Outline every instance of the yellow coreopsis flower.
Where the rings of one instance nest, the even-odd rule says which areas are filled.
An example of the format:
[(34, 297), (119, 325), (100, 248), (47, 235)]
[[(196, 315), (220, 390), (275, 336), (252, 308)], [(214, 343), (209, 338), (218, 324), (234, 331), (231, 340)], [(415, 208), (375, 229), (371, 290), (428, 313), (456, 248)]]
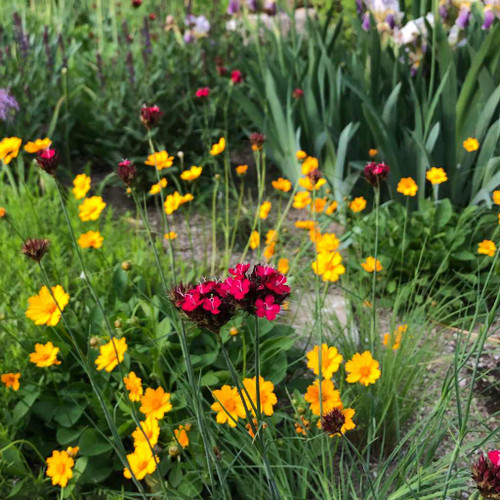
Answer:
[(274, 230), (269, 230), (266, 235), (266, 244), (268, 245), (278, 240), (277, 236), (277, 232)]
[(289, 261), (289, 259), (285, 258), (280, 258), (278, 262), (278, 264), (277, 268), (279, 273), (283, 274), (287, 274), (290, 268)]
[(349, 204), (349, 208), (354, 212), (357, 213), (363, 211), (366, 207), (367, 203), (365, 198), (361, 196), (362, 197), (357, 197), (352, 200)]
[(477, 139), (472, 137), (468, 137), (467, 139), (463, 141), (463, 145), (464, 149), (468, 152), (473, 152), (479, 149), (479, 143)]
[(378, 153), (378, 150), (374, 148), (370, 148), (368, 152), (368, 153), (370, 157), (371, 158), (375, 157)]
[(322, 177), (317, 180), (314, 184), (310, 177), (303, 177), (299, 179), (299, 185), (300, 185), (306, 189), (306, 190), (311, 191), (320, 189), (322, 186), (326, 184), (326, 180)]
[(77, 446), (73, 447), (68, 447), (66, 450), (66, 451), (70, 457), (75, 458), (79, 451), (79, 447)]
[(237, 174), (240, 176), (242, 176), (246, 174), (248, 169), (248, 165), (238, 165), (235, 169)]
[(406, 196), (410, 196), (414, 197), (416, 194), (418, 190), (418, 186), (414, 180), (410, 177), (406, 177), (408, 178), (401, 178), (397, 186), (397, 192), (398, 192)]
[(91, 185), (91, 178), (85, 174), (79, 174), (74, 178), (73, 183), (73, 187), (72, 191), (76, 199), (83, 199), (86, 195), (90, 189)]
[(431, 169), (427, 171), (426, 175), (426, 179), (431, 182), (432, 185), (440, 184), (447, 181), (448, 179), (446, 173), (443, 168), (439, 168), (433, 167)]
[(162, 188), (165, 188), (168, 184), (168, 182), (166, 178), (162, 178), (159, 182), (152, 185), (150, 189), (149, 194), (154, 195), (160, 193)]
[(58, 365), (62, 363), (57, 359), (57, 355), (59, 351), (59, 348), (54, 346), (51, 341), (44, 344), (35, 343), (35, 352), (29, 354), (30, 362), (34, 363), (38, 367), (48, 367), (54, 365)]
[(315, 228), (317, 224), (313, 221), (309, 220), (304, 221), (298, 220), (300, 221), (296, 221), (294, 225), (298, 228), (303, 229), (311, 230)]
[(134, 447), (138, 447), (144, 444), (147, 445), (149, 440), (149, 446), (153, 447), (157, 444), (160, 432), (159, 424), (157, 419), (149, 416), (137, 426), (132, 435), (134, 442)]
[(365, 271), (370, 272), (368, 273), (373, 273), (374, 271), (379, 272), (383, 270), (383, 266), (381, 264), (379, 260), (371, 256), (370, 256), (365, 260), (366, 261), (361, 263), (361, 265)]
[(311, 408), (311, 411), (314, 415), (321, 416), (320, 412), (322, 408), (323, 415), (336, 408), (342, 407), (342, 403), (340, 397), (340, 391), (335, 390), (334, 383), (329, 379), (323, 379), (321, 383), (321, 403), (320, 405), (319, 384), (319, 380), (315, 380), (307, 389), (307, 391), (304, 397), (305, 401), (309, 403)]
[(238, 418), (245, 418), (246, 416), (245, 410), (241, 399), (236, 388), (233, 388), (228, 385), (224, 385), (221, 389), (215, 390), (214, 389), (213, 394), (215, 401), (211, 406), (211, 409), (217, 413), (216, 418), (217, 423), (220, 424), (228, 423), (229, 427), (236, 427)]
[(276, 243), (274, 242), (272, 242), (266, 246), (263, 252), (264, 259), (265, 258), (268, 262), (274, 255), (275, 251), (275, 247)]
[[(277, 398), (274, 392), (274, 383), (267, 381), (260, 375), (259, 382), (260, 404), (262, 413), (268, 416), (274, 415), (274, 406), (277, 402)], [(256, 377), (250, 378), (246, 378), (243, 380), (243, 384), (255, 408), (257, 408), (257, 396)], [(251, 408), (252, 413), (254, 413), (251, 403), (247, 401), (247, 405), (249, 409)]]
[(260, 246), (260, 236), (258, 232), (259, 231), (253, 230), (250, 236), (249, 243), (250, 248), (254, 250)]
[(48, 148), (49, 148), (52, 143), (52, 141), (48, 138), (46, 138), (42, 139), (38, 138), (34, 141), (30, 141), (25, 144), (24, 149), (27, 153), (36, 153), (40, 151), (42, 151)]
[(219, 138), (219, 142), (212, 145), (210, 153), (213, 157), (214, 156), (218, 155), (224, 151), (226, 146), (226, 142), (224, 137)]
[(84, 222), (89, 221), (95, 221), (99, 219), (101, 212), (105, 209), (106, 205), (101, 196), (94, 196), (85, 199), (78, 207), (80, 220)]
[(182, 172), (180, 178), (186, 181), (193, 181), (199, 177), (201, 175), (203, 168), (198, 166), (191, 166), (191, 168)]
[(313, 171), (318, 169), (319, 167), (319, 163), (317, 158), (310, 156), (309, 156), (303, 161), (301, 169), (303, 175), (306, 176), (312, 172)]
[(189, 444), (189, 438), (187, 432), (191, 430), (191, 424), (187, 424), (185, 425), (179, 425), (179, 427), (178, 428), (174, 430), (175, 437), (181, 447), (185, 449)]
[(326, 233), (322, 235), (318, 234), (315, 238), (316, 248), (317, 253), (324, 253), (336, 251), (340, 244), (340, 241), (334, 233)]
[[(402, 338), (402, 334), (407, 331), (407, 324), (403, 324), (405, 325), (399, 325), (395, 333), (394, 344), (393, 342), (392, 349), (397, 351), (400, 347)], [(385, 332), (383, 340), (383, 345), (386, 346), (388, 345), (390, 340), (391, 340), (391, 334)]]
[(177, 238), (178, 236), (176, 232), (172, 231), (169, 231), (171, 232), (165, 234), (164, 237), (164, 239), (169, 240), (173, 240)]
[(290, 191), (292, 187), (292, 185), (290, 181), (281, 177), (280, 177), (276, 180), (272, 181), (272, 187), (277, 190), (286, 193)]
[(322, 280), (334, 282), (339, 279), (340, 275), (344, 274), (346, 270), (342, 263), (342, 258), (339, 252), (326, 252), (318, 254), (316, 258), (312, 263), (312, 267), (315, 274), (322, 276)]
[(495, 204), (500, 205), (500, 190), (495, 190), (492, 195), (492, 199)]
[(1, 382), (5, 385), (7, 389), (10, 388), (14, 391), (18, 390), (20, 386), (19, 379), (21, 377), (21, 373), (17, 372), (19, 373), (6, 373), (1, 375)]
[(297, 209), (303, 209), (307, 207), (311, 202), (311, 197), (309, 192), (307, 191), (303, 191), (305, 192), (298, 192), (294, 197), (293, 205), (292, 206)]
[(372, 354), (368, 351), (366, 351), (361, 354), (359, 353), (354, 354), (353, 358), (346, 363), (345, 368), (348, 375), (346, 381), (349, 383), (354, 383), (359, 382), (364, 385), (367, 386), (375, 383), (377, 379), (382, 375), (379, 366), (379, 362), (373, 359)]
[(259, 215), (260, 219), (267, 219), (268, 216), (272, 206), (272, 204), (270, 201), (266, 201), (262, 203), (259, 210)]
[(22, 139), (15, 137), (11, 137), (5, 138), (0, 142), (0, 160), (6, 165), (10, 163), (12, 159), (18, 156), (19, 150), (22, 143)]
[(330, 215), (337, 210), (338, 205), (338, 201), (334, 201), (326, 208), (325, 213), (325, 214)]
[(307, 155), (306, 151), (300, 150), (296, 152), (296, 158), (300, 161), (306, 159)]
[(92, 248), (96, 249), (101, 248), (103, 242), (103, 238), (99, 231), (88, 231), (87, 233), (81, 234), (78, 240), (78, 244), (82, 249), (88, 248)]
[[(327, 344), (323, 343), (321, 347), (321, 365), (322, 377), (326, 379), (332, 379), (333, 374), (337, 372), (343, 360), (342, 355), (338, 352), (337, 348), (332, 346), (330, 348)], [(308, 360), (307, 365), (308, 368), (312, 369), (315, 375), (319, 375), (319, 346), (316, 345), (313, 349), (306, 354)]]
[(478, 253), (486, 255), (490, 257), (494, 257), (496, 250), (496, 245), (493, 241), (489, 240), (484, 240), (478, 244)]
[(312, 206), (312, 211), (318, 213), (320, 213), (324, 211), (327, 201), (325, 198), (315, 198), (314, 202)]
[(123, 380), (126, 388), (129, 392), (129, 399), (132, 401), (140, 401), (142, 394), (143, 394), (142, 379), (137, 376), (133, 370), (127, 376), (123, 377)]
[(239, 332), (238, 328), (234, 327), (231, 327), (229, 331), (229, 332), (231, 336), (235, 336), (239, 334)]
[(131, 479), (133, 474), (137, 480), (142, 480), (146, 475), (151, 474), (156, 470), (157, 464), (159, 462), (159, 458), (152, 453), (150, 446), (146, 443), (136, 448), (133, 453), (127, 455), (127, 458), (130, 468), (125, 468), (123, 473), (125, 478)]
[(59, 485), (62, 489), (66, 487), (68, 482), (73, 476), (74, 459), (64, 450), (62, 451), (54, 450), (51, 457), (46, 458), (47, 467), (46, 474), (52, 479), (52, 483), (54, 486)]
[(174, 157), (169, 155), (167, 151), (163, 150), (164, 151), (157, 152), (153, 154), (150, 154), (145, 162), (146, 165), (152, 166), (156, 167), (158, 171), (169, 168), (173, 165)]
[(6, 209), (2, 207), (0, 207), (0, 218), (4, 218), (6, 215)]
[(156, 389), (147, 388), (144, 394), (141, 398), (141, 404), (140, 411), (148, 417), (159, 419), (163, 418), (165, 413), (172, 411), (172, 405), (170, 401), (171, 395), (170, 393), (166, 393), (161, 386)]
[(100, 354), (95, 361), (98, 370), (104, 370), (107, 372), (111, 372), (117, 365), (123, 361), (124, 355), (128, 348), (125, 337), (118, 339), (112, 338), (107, 344), (100, 346)]
[[(61, 312), (65, 308), (69, 301), (69, 296), (60, 285), (51, 288), (52, 296), (46, 286), (43, 286), (40, 290), (38, 295), (33, 296), (28, 299), (29, 306), (25, 314), (30, 319), (37, 325), (55, 326), (60, 322)], [(52, 294), (55, 298), (55, 302), (54, 300)]]

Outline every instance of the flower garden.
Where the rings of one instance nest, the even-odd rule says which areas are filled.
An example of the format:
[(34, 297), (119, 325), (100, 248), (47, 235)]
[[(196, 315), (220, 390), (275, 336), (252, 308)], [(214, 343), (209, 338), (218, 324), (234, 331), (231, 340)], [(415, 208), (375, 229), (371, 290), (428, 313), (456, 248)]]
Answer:
[(0, 5), (0, 247), (3, 263), (0, 275), (0, 498), (131, 499), (135, 498), (292, 499), (500, 499), (500, 5), (496, 2), (446, 0), (401, 2), (364, 0), (303, 4), (231, 0), (223, 4), (205, 1), (101, 0), (7, 0)]

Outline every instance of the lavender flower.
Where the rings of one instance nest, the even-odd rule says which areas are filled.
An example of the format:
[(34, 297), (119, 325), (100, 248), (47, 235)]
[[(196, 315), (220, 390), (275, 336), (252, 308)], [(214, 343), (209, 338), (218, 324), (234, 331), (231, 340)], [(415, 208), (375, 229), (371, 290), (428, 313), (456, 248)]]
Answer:
[(230, 0), (228, 5), (227, 14), (230, 15), (235, 15), (239, 13), (241, 8), (241, 5), (239, 0)]
[(17, 101), (14, 96), (10, 94), (9, 90), (4, 88), (0, 88), (0, 121), (11, 121), (15, 112), (19, 110), (19, 105)]
[(461, 29), (465, 29), (468, 25), (469, 24), (470, 12), (470, 8), (464, 5), (460, 8), (458, 16), (455, 23), (457, 27)]
[(370, 29), (370, 16), (369, 12), (365, 12), (364, 16), (363, 14), (362, 25), (362, 29), (366, 31), (369, 31)]
[(247, 0), (247, 3), (246, 1), (249, 10), (253, 12), (255, 12), (259, 9), (258, 0)]

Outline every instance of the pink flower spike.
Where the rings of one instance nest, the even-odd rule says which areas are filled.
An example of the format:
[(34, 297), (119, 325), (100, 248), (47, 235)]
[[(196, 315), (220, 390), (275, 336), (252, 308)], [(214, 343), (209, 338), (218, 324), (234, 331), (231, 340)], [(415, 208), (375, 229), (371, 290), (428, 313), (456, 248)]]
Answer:
[(203, 309), (207, 310), (213, 314), (219, 314), (220, 310), (218, 309), (219, 305), (220, 307), (221, 301), (217, 296), (214, 296), (210, 298), (205, 298), (203, 301)]
[(277, 315), (280, 311), (281, 308), (280, 305), (274, 303), (275, 299), (272, 295), (268, 295), (264, 300), (260, 299), (257, 299), (255, 304), (256, 306), (256, 313), (259, 318), (266, 317), (267, 320), (271, 321), (275, 320)]
[(493, 450), (495, 451), (490, 451), (488, 454), (488, 456), (491, 462), (495, 465), (500, 467), (500, 450)]

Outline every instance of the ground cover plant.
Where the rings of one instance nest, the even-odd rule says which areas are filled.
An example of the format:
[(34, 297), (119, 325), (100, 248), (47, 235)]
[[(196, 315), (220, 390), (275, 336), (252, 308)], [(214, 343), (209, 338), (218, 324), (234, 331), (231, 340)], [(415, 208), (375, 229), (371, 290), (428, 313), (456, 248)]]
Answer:
[[(0, 274), (0, 402), (0, 493), (5, 498), (326, 498), (401, 499), (500, 498), (499, 412), (500, 182), (498, 167), (498, 24), (495, 5), (440, 6), (441, 19), (424, 17), (427, 6), (416, 2), (403, 14), (395, 4), (381, 11), (372, 3), (343, 9), (326, 5), (307, 13), (305, 25), (292, 22), (290, 32), (279, 31), (293, 13), (288, 7), (228, 4), (226, 15), (218, 5), (173, 6), (170, 12), (147, 2), (22, 5), (14, 1), (0, 7), (15, 22), (2, 33), (2, 75), (8, 83), (1, 92), (0, 246), (5, 263)], [(405, 21), (419, 32), (399, 54), (394, 44), (405, 35)]]

